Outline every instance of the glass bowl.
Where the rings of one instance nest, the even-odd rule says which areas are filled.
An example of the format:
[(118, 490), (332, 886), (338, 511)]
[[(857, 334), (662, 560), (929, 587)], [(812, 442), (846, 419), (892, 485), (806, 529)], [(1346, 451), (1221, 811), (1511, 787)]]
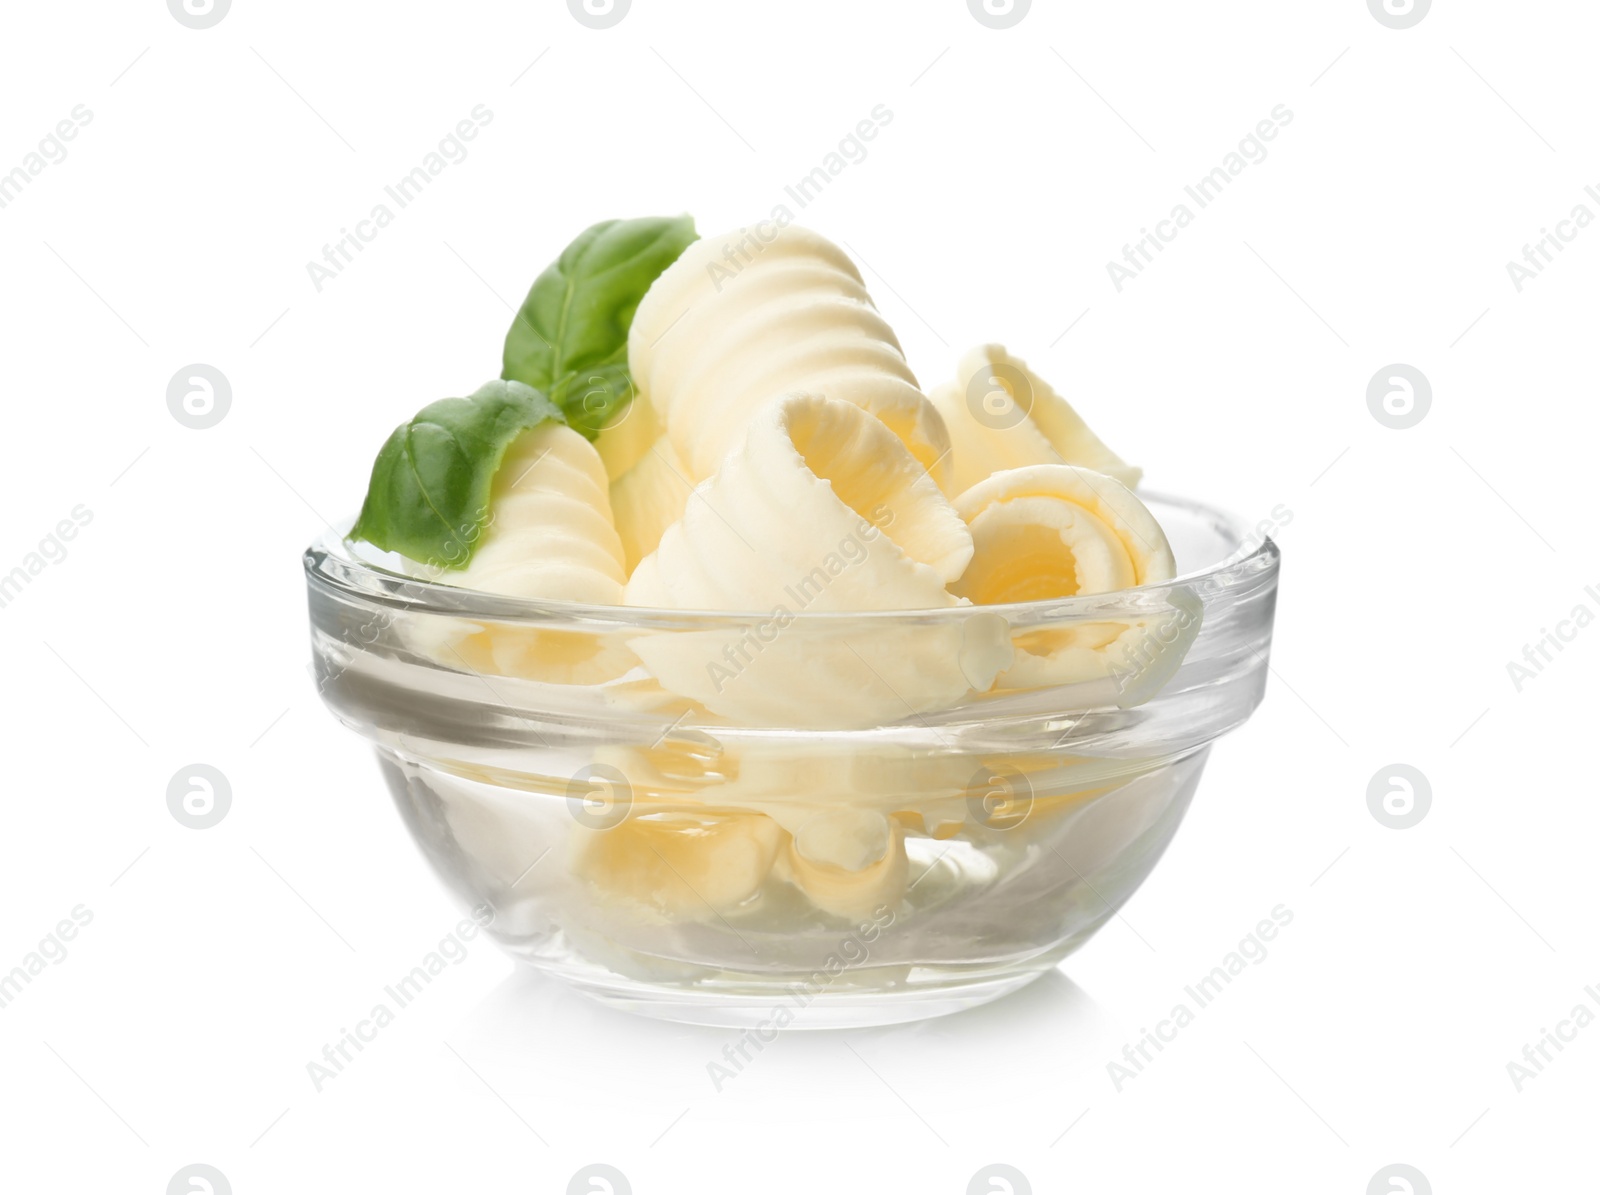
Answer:
[(1113, 916), (1159, 860), (1196, 790), (1212, 741), (1246, 721), (1264, 692), (1279, 566), (1277, 546), (1228, 516), (1187, 501), (1142, 494), (1170, 538), (1181, 572), (1174, 582), (1106, 595), (997, 606), (886, 613), (807, 613), (805, 590), (851, 562), (835, 553), (793, 591), (794, 605), (752, 614), (673, 612), (510, 599), (435, 583), (397, 557), (331, 535), (305, 552), (316, 681), (324, 702), (371, 743), (396, 804), (428, 861), (466, 907), (493, 910), (488, 932), (506, 952), (607, 1004), (674, 1021), (763, 1029), (879, 1025), (946, 1014), (999, 997), (1052, 968)]

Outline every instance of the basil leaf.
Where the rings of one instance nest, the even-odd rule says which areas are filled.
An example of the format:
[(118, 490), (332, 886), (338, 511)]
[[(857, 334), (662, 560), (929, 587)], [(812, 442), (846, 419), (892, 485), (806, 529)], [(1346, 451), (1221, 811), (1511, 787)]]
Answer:
[(513, 440), (522, 432), (562, 417), (559, 409), (537, 390), (516, 381), (497, 380), (486, 384), (468, 398), (447, 398), (424, 407), (412, 420), (396, 428), (377, 455), (362, 510), (349, 536), (437, 568), (459, 569), (468, 565), (488, 521), (492, 480)]
[(603, 221), (587, 229), (534, 281), (504, 341), (503, 377), (540, 389), (562, 410), (570, 424), (592, 441), (634, 394), (627, 368), (627, 337), (637, 306), (652, 283), (698, 237), (691, 216)]

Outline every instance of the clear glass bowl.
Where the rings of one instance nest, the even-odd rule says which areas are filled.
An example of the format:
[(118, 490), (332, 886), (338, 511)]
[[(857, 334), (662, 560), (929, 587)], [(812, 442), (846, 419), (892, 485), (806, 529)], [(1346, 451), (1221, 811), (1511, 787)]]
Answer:
[(1016, 989), (1055, 965), (1109, 920), (1154, 867), (1193, 797), (1212, 741), (1245, 722), (1264, 692), (1279, 566), (1278, 548), (1229, 517), (1187, 501), (1143, 495), (1171, 539), (1181, 574), (1174, 582), (1105, 596), (916, 612), (841, 614), (790, 609), (748, 614), (670, 612), (507, 599), (408, 576), (406, 561), (330, 536), (305, 553), (316, 674), (323, 699), (345, 723), (372, 741), (396, 805), (432, 866), (466, 906), (493, 910), (488, 932), (510, 954), (613, 1006), (678, 1021), (729, 1026), (830, 1027), (884, 1024), (955, 1012)]

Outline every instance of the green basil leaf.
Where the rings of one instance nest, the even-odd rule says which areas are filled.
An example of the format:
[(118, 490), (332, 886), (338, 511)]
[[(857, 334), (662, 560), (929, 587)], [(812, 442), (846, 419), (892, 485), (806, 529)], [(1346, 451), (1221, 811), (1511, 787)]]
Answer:
[(633, 395), (627, 364), (627, 337), (637, 306), (652, 283), (698, 237), (691, 216), (602, 221), (581, 233), (534, 282), (508, 332), (504, 346), (503, 377), (525, 383), (546, 394), (562, 410), (571, 425), (592, 440)]
[(413, 419), (395, 429), (376, 457), (362, 510), (349, 536), (438, 568), (459, 569), (468, 565), (488, 521), (492, 481), (510, 444), (520, 433), (562, 416), (558, 408), (537, 390), (516, 381), (497, 380), (486, 384), (468, 398), (447, 398), (424, 407)]

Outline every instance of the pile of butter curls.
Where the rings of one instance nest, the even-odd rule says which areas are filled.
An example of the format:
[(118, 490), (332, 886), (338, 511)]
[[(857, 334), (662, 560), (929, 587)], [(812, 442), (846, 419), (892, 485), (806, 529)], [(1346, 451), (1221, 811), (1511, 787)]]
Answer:
[[(697, 921), (759, 906), (765, 892), (796, 890), (807, 908), (850, 919), (899, 908), (907, 889), (907, 837), (1012, 842), (972, 797), (1002, 771), (1043, 769), (1029, 829), (1045, 834), (1162, 762), (1068, 758), (1060, 751), (1004, 758), (787, 734), (791, 730), (883, 727), (979, 697), (1076, 684), (1104, 685), (1161, 657), (1168, 677), (1199, 630), (1199, 602), (1181, 585), (1151, 599), (1150, 613), (1033, 621), (1010, 605), (1110, 593), (1174, 580), (1175, 561), (1163, 529), (1134, 491), (1141, 474), (1108, 448), (1063, 397), (998, 344), (962, 356), (951, 379), (925, 393), (847, 253), (817, 233), (791, 224), (753, 241), (742, 231), (692, 241), (647, 284), (610, 351), (631, 395), (587, 434), (527, 385), (512, 398), (532, 405), (492, 475), (482, 536), (465, 564), (430, 579), (471, 590), (540, 602), (551, 620), (427, 616), (409, 633), (413, 648), (440, 665), (551, 685), (594, 687), (608, 701), (695, 713), (699, 724), (778, 728), (786, 734), (719, 744), (703, 759), (694, 742), (599, 746), (581, 775), (612, 776), (625, 792), (625, 820), (568, 827), (571, 872), (646, 921)], [(505, 778), (460, 766), (440, 783), (452, 828), (481, 860), (500, 859), (510, 885), (545, 841), (536, 805), (500, 797)], [(1107, 809), (1077, 846), (1087, 869), (1144, 829), (1161, 787)], [(595, 606), (640, 608), (628, 622), (595, 617)], [(579, 933), (588, 905), (576, 899), (567, 932)], [(428, 496), (402, 477), (399, 500)], [(743, 245), (730, 271), (728, 245)]]

